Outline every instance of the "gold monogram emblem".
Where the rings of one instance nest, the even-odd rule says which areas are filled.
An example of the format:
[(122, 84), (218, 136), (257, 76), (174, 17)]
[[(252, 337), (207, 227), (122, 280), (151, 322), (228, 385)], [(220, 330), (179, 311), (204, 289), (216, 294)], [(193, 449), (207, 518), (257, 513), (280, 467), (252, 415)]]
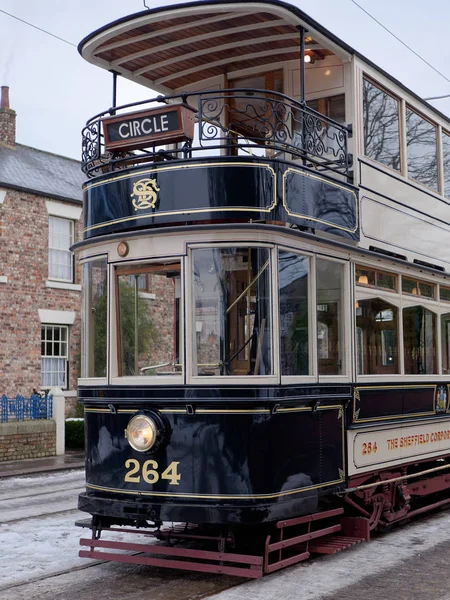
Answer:
[(137, 209), (155, 208), (157, 198), (157, 194), (160, 190), (155, 179), (141, 179), (133, 185), (133, 193), (129, 195), (133, 198), (132, 203), (136, 211)]

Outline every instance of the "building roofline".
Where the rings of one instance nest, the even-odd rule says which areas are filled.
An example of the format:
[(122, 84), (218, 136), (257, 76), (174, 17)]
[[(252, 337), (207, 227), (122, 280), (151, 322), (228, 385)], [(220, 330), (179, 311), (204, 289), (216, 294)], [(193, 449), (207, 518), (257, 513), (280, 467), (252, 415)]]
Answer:
[(6, 183), (0, 180), (0, 188), (18, 191), (21, 192), (36, 195), (44, 198), (73, 203), (73, 204), (82, 205), (83, 201), (82, 200), (69, 197), (62, 196), (43, 191), (16, 185), (10, 183)]
[[(80, 164), (80, 172), (81, 170), (81, 161), (77, 159), (58, 154), (30, 146), (24, 144), (16, 143), (15, 147), (27, 148), (26, 149), (30, 150), (58, 158), (74, 162)], [(14, 151), (14, 148), (9, 148), (6, 146), (1, 146), (0, 144), (0, 148), (3, 147), (8, 149)]]

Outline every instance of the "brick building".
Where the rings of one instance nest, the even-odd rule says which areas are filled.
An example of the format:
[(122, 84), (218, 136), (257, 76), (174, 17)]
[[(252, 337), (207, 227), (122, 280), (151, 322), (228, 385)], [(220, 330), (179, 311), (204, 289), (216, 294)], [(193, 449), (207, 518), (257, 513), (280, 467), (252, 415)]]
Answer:
[(9, 89), (2, 86), (0, 108), (0, 324), (1, 336), (0, 351), (1, 393), (12, 397), (19, 393), (27, 397), (35, 388), (42, 390), (56, 385), (62, 388), (66, 397), (66, 413), (76, 405), (76, 389), (80, 366), (80, 273), (69, 247), (80, 238), (82, 201), (81, 186), (84, 178), (78, 161), (19, 144), (15, 140), (16, 112), (9, 107)]

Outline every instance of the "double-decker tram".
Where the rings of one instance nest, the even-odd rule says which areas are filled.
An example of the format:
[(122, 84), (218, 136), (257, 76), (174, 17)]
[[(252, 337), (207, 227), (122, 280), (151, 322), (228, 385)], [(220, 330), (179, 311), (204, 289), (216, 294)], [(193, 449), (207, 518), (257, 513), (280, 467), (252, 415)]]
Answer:
[(76, 247), (83, 271), (83, 370), (78, 393), (86, 413), (86, 491), (79, 497), (79, 508), (92, 516), (82, 524), (91, 528), (93, 537), (82, 540), (81, 556), (256, 577), (305, 559), (315, 553), (332, 553), (369, 538), (371, 532), (450, 502), (450, 418), (448, 405), (450, 358), (450, 120), (295, 7), (275, 0), (208, 0), (146, 10), (96, 30), (79, 44), (80, 54), (90, 62), (113, 72), (113, 97), (118, 76), (150, 88), (148, 100), (110, 108), (90, 119), (83, 132), (84, 238)]

